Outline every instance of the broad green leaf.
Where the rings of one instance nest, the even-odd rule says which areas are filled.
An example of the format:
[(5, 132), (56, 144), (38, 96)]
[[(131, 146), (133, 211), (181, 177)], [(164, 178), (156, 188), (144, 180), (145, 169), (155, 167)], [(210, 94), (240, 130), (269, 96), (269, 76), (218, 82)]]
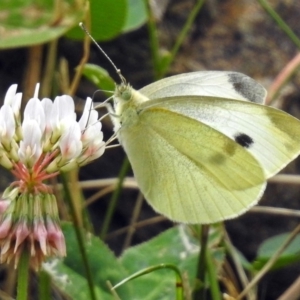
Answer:
[(144, 24), (146, 23), (148, 17), (147, 14), (146, 1), (144, 0), (127, 0), (128, 2), (128, 10), (124, 27), (123, 28), (123, 32), (128, 32), (136, 29), (140, 27)]
[[(260, 247), (258, 251), (257, 257), (253, 263), (252, 262), (253, 266), (256, 270), (260, 270), (265, 264), (275, 253), (282, 245), (286, 240), (290, 233), (285, 233), (270, 238), (264, 241)], [(300, 261), (300, 235), (298, 235), (280, 256), (275, 264), (272, 269), (278, 269), (286, 266), (290, 264), (295, 262)]]
[(63, 35), (82, 20), (84, 13), (86, 0), (73, 0), (51, 1), (53, 0), (36, 1), (32, 0), (20, 1), (1, 0), (1, 19), (0, 42), (0, 49), (37, 45), (43, 43), (56, 39)]
[[(73, 225), (65, 223), (62, 227), (66, 239), (67, 249), (67, 257), (63, 260), (56, 260), (49, 265), (44, 269), (49, 273), (56, 284), (68, 295), (77, 300), (84, 300), (89, 299), (89, 291), (86, 279), (86, 275), (79, 249)], [(114, 285), (128, 275), (128, 273), (117, 260), (113, 254), (100, 239), (88, 233), (83, 233), (87, 243), (85, 245), (92, 275), (95, 286), (95, 292), (99, 295), (98, 299), (114, 299), (108, 288), (106, 282), (109, 281)], [(117, 292), (122, 299), (131, 299), (130, 285), (122, 287)]]
[[(172, 264), (179, 268), (184, 276), (188, 280), (184, 283), (191, 287), (194, 285), (194, 279), (196, 275), (199, 250), (198, 240), (194, 238), (191, 231), (187, 226), (181, 225), (164, 232), (150, 241), (129, 249), (125, 251), (120, 260), (129, 273), (132, 274), (145, 268), (160, 264)], [(131, 281), (133, 283), (134, 291), (131, 299), (156, 300), (171, 300), (175, 299), (175, 273), (167, 269), (162, 269), (153, 272)], [(215, 261), (219, 261), (216, 265), (220, 265), (220, 261), (224, 261), (224, 253), (223, 249), (213, 249), (213, 256)]]
[[(125, 23), (127, 12), (127, 0), (90, 0), (91, 29), (91, 34), (95, 40), (99, 41), (103, 41), (110, 40), (122, 33), (123, 28)], [(85, 33), (78, 27), (68, 32), (67, 37), (74, 39), (83, 39)]]
[[(99, 66), (92, 64), (85, 64), (83, 70), (83, 75), (96, 85), (99, 88), (103, 90), (110, 91), (114, 91), (115, 89), (115, 83), (113, 79), (112, 79), (107, 71)], [(109, 96), (113, 95), (111, 94), (113, 93), (105, 93)]]
[[(43, 266), (44, 270), (50, 275), (52, 280), (58, 288), (66, 294), (73, 299), (83, 300), (90, 299), (90, 293), (88, 288), (88, 284), (85, 276), (83, 276), (78, 273), (64, 264), (58, 259), (54, 259), (53, 261), (45, 263)], [(97, 298), (102, 299), (114, 299), (111, 297), (97, 286), (94, 287)]]

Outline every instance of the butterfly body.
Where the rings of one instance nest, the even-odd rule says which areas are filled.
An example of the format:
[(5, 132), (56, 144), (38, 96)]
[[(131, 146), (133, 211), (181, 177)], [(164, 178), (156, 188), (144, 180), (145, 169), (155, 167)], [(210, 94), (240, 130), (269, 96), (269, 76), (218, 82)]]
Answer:
[(300, 121), (282, 111), (262, 105), (266, 95), (264, 88), (246, 75), (232, 72), (216, 72), (212, 71), (183, 74), (164, 79), (149, 85), (138, 91), (124, 83), (117, 87), (114, 98), (114, 106), (115, 114), (112, 118), (117, 136), (129, 158), (138, 184), (145, 197), (155, 210), (175, 221), (190, 223), (211, 223), (235, 217), (255, 205), (261, 197), (266, 185), (266, 181), (300, 153), (300, 145), (296, 141), (300, 136)]

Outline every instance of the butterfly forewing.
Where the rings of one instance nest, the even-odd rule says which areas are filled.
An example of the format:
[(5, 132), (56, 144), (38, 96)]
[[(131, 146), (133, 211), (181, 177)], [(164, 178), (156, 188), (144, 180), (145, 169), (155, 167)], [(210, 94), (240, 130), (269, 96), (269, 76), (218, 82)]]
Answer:
[(256, 103), (264, 103), (266, 96), (266, 90), (259, 84), (251, 78), (243, 74), (236, 72), (210, 71), (202, 71), (200, 72), (194, 72), (177, 75), (163, 79), (148, 85), (140, 90), (138, 91), (150, 99), (155, 99), (167, 97), (180, 96), (208, 96), (239, 100), (255, 102)]

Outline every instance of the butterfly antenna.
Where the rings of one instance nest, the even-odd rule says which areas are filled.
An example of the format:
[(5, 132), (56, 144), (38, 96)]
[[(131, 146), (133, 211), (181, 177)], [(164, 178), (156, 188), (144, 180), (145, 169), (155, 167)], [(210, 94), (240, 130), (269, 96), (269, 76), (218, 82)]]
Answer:
[(116, 66), (110, 58), (105, 52), (91, 35), (86, 28), (82, 22), (80, 22), (79, 25), (84, 32), (88, 35), (93, 42), (98, 48), (110, 63), (113, 67), (120, 78), (123, 84), (126, 84), (126, 80), (124, 76), (121, 74), (121, 70), (116, 67)]

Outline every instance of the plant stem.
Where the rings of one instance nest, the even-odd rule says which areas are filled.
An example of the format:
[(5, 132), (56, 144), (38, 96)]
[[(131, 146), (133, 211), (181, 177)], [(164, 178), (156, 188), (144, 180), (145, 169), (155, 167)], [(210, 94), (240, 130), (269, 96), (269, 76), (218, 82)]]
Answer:
[(197, 280), (201, 285), (199, 289), (196, 285), (195, 289), (194, 287), (193, 299), (196, 300), (203, 300), (206, 298), (205, 295), (205, 279), (206, 259), (206, 253), (208, 244), (209, 230), (209, 225), (202, 225), (201, 228), (200, 247), (200, 252), (197, 271), (197, 275), (196, 277)]
[(87, 280), (89, 288), (90, 295), (90, 299), (95, 300), (97, 299), (96, 296), (94, 288), (94, 284), (92, 275), (87, 255), (85, 247), (84, 239), (81, 231), (80, 222), (76, 213), (73, 201), (72, 200), (68, 185), (66, 181), (66, 177), (63, 173), (61, 176), (64, 187), (65, 197), (68, 202), (70, 210), (71, 215), (72, 215), (74, 227), (78, 244), (82, 259), (84, 268), (86, 273)]
[(157, 31), (154, 17), (152, 13), (151, 7), (149, 5), (149, 1), (145, 0), (145, 4), (147, 8), (148, 18), (147, 26), (148, 26), (149, 37), (150, 43), (150, 47), (153, 65), (154, 67), (154, 78), (155, 80), (159, 79), (160, 61), (159, 48), (159, 44)]
[(206, 251), (206, 260), (207, 272), (210, 289), (211, 299), (216, 300), (221, 300), (220, 288), (218, 282), (216, 270), (215, 265), (213, 261), (213, 258), (210, 251)]
[(108, 209), (107, 210), (100, 235), (100, 237), (103, 241), (108, 231), (112, 218), (114, 212), (120, 195), (123, 183), (129, 168), (129, 163), (128, 158), (125, 158), (118, 176), (119, 180), (110, 200)]
[(28, 294), (29, 268), (29, 254), (26, 250), (22, 252), (18, 266), (18, 273), (17, 292), (17, 300), (27, 300), (28, 298)]
[(51, 290), (51, 280), (49, 274), (42, 270), (39, 273), (39, 299), (47, 300), (51, 300), (51, 294), (50, 296)]

